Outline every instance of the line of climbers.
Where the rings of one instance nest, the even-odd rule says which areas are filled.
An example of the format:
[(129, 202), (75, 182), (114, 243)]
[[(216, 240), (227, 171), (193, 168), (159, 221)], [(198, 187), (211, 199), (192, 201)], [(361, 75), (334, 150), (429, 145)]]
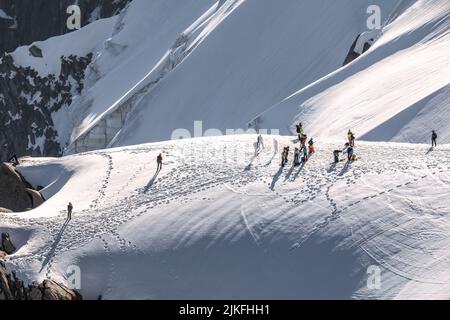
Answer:
[[(308, 142), (308, 147), (307, 149), (306, 142), (308, 138), (304, 131), (302, 123), (299, 123), (296, 127), (296, 131), (298, 136), (298, 140), (300, 144), (300, 148), (296, 147), (294, 151), (294, 165), (297, 166), (301, 163), (306, 163), (311, 155), (315, 153), (314, 140), (311, 138)], [(354, 161), (358, 159), (357, 155), (355, 153), (355, 142), (356, 138), (354, 134), (350, 128), (347, 134), (348, 143), (346, 142), (343, 149), (336, 150), (332, 151), (335, 164), (346, 159), (340, 159), (341, 154), (345, 155), (348, 162)], [(282, 159), (281, 166), (285, 166), (288, 162), (288, 159), (290, 150), (290, 146), (284, 146), (282, 153)], [(432, 130), (431, 141), (432, 145), (431, 148), (437, 147), (437, 134), (435, 130)]]
[[(295, 147), (294, 154), (294, 166), (298, 166), (302, 163), (306, 163), (311, 155), (315, 153), (314, 141), (312, 137), (308, 142), (308, 137), (305, 133), (302, 123), (296, 124), (296, 130), (298, 137), (299, 147)], [(281, 166), (285, 166), (288, 162), (288, 158), (290, 149), (289, 145), (283, 148), (282, 157), (282, 161)]]

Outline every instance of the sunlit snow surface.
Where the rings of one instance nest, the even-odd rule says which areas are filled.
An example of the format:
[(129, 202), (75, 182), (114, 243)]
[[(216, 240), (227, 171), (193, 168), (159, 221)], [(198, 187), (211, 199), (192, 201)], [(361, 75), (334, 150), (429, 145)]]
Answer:
[[(332, 151), (341, 146), (341, 142), (317, 141), (317, 151), (304, 166), (280, 168), (279, 148), (289, 144), (293, 148), (294, 140), (288, 137), (264, 136), (265, 147), (255, 158), (253, 145), (256, 136), (219, 137), (150, 144), (95, 152), (58, 159), (32, 159), (19, 168), (33, 184), (50, 185), (46, 193), (49, 198), (45, 204), (29, 213), (1, 214), (1, 228), (8, 228), (19, 249), (8, 261), (8, 267), (18, 270), (21, 276), (31, 280), (50, 277), (64, 282), (67, 266), (80, 265), (82, 277), (82, 294), (88, 298), (176, 298), (448, 298), (450, 280), (448, 195), (450, 187), (450, 146), (442, 146), (430, 151), (428, 146), (388, 143), (357, 143), (358, 160), (352, 163), (342, 162), (332, 165)], [(372, 265), (381, 268), (381, 290), (367, 288), (367, 268)], [(71, 200), (75, 208), (73, 220), (64, 227), (66, 205)], [(161, 151), (166, 161), (163, 170), (155, 177), (156, 157)]]

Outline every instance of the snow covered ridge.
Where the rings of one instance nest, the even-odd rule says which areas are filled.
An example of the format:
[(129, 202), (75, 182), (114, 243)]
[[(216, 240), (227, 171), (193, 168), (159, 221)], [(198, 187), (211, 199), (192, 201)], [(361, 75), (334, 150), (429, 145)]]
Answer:
[(450, 77), (450, 65), (447, 60), (450, 46), (450, 26), (448, 18), (450, 11), (450, 2), (443, 0), (430, 1), (420, 0), (403, 9), (402, 13), (383, 28), (381, 35), (369, 51), (357, 60), (293, 94), (281, 102), (271, 107), (256, 118), (258, 124), (265, 126), (279, 126), (283, 135), (293, 131), (295, 123), (301, 121), (311, 128), (312, 136), (335, 137), (347, 128), (352, 128), (361, 139), (375, 141), (391, 141), (421, 143), (428, 140), (430, 129), (439, 130), (442, 141), (450, 142), (450, 129), (447, 124), (450, 119), (449, 105), (450, 93), (449, 81)]
[(0, 155), (0, 160), (5, 161), (13, 155), (53, 156), (60, 155), (64, 146), (61, 142), (65, 132), (71, 125), (67, 114), (74, 99), (81, 94), (84, 87), (85, 70), (93, 58), (93, 53), (101, 40), (109, 37), (111, 28), (115, 21), (114, 17), (93, 23), (70, 37), (72, 42), (64, 42), (63, 37), (56, 37), (43, 42), (36, 42), (31, 46), (21, 47), (10, 54), (5, 54), (0, 57), (0, 144), (2, 148)]
[[(371, 133), (370, 140), (390, 140), (414, 142), (424, 142), (431, 128), (423, 128), (420, 136), (412, 129), (412, 135), (399, 132), (413, 126), (409, 121), (420, 111), (435, 119), (445, 112), (446, 90), (426, 108), (421, 109), (433, 96), (426, 99), (426, 95), (436, 93), (448, 82), (448, 66), (445, 55), (448, 44), (446, 40), (448, 5), (445, 1), (378, 1), (338, 2), (332, 5), (311, 1), (287, 1), (281, 6), (272, 1), (218, 1), (207, 9), (186, 2), (187, 8), (165, 1), (171, 18), (180, 11), (201, 17), (184, 29), (179, 29), (177, 34), (168, 33), (164, 27), (147, 24), (151, 40), (162, 34), (167, 41), (161, 48), (149, 39), (133, 42), (125, 39), (128, 34), (136, 34), (134, 24), (142, 19), (139, 11), (156, 12), (164, 16), (167, 12), (160, 9), (157, 1), (134, 1), (123, 14), (122, 27), (113, 39), (114, 47), (123, 47), (117, 57), (136, 57), (129, 60), (121, 61), (115, 72), (107, 72), (101, 83), (93, 85), (73, 108), (86, 110), (85, 115), (79, 118), (70, 138), (68, 154), (96, 149), (157, 141), (168, 140), (176, 129), (190, 129), (195, 121), (202, 121), (205, 128), (215, 128), (223, 132), (227, 129), (246, 128), (251, 119), (271, 108), (274, 112), (257, 118), (257, 129), (279, 128), (283, 133), (292, 133), (292, 125), (301, 121), (309, 123), (311, 117), (318, 118), (312, 134), (331, 139), (350, 128), (356, 128), (359, 137)], [(311, 90), (312, 83), (332, 78), (331, 87), (343, 79), (350, 76), (354, 81), (348, 88), (361, 87), (356, 96), (346, 87), (338, 91), (339, 99), (332, 96), (315, 108), (304, 107), (298, 99), (285, 108), (273, 108), (297, 91)], [(382, 12), (382, 30), (367, 31), (367, 7), (377, 5)], [(360, 54), (366, 50), (365, 43), (373, 44), (373, 48), (357, 61), (340, 69), (357, 35), (354, 49)], [(118, 88), (117, 93), (104, 96), (99, 93), (112, 86)], [(390, 136), (382, 127), (390, 118), (393, 123)], [(323, 120), (330, 112), (344, 118), (331, 124), (333, 117)], [(104, 55), (98, 61), (110, 66), (109, 55)], [(391, 66), (384, 67), (389, 61), (392, 65), (399, 58), (398, 73)], [(326, 87), (316, 85), (313, 93), (319, 95)], [(122, 83), (116, 83), (119, 72), (127, 75)], [(420, 50), (420, 56), (412, 48), (426, 48), (429, 43), (434, 45), (427, 50)], [(376, 82), (371, 90), (366, 88), (370, 81)], [(370, 116), (364, 116), (366, 100)], [(371, 80), (359, 79), (359, 74), (364, 74)], [(444, 130), (440, 137), (446, 141), (448, 136)], [(370, 93), (370, 100), (360, 93)], [(415, 91), (412, 95), (405, 94), (409, 90)], [(411, 68), (415, 69), (415, 75), (411, 76)], [(422, 79), (430, 79), (421, 86)], [(393, 86), (401, 79), (401, 86)], [(393, 85), (383, 87), (384, 82)], [(376, 68), (377, 72), (368, 72)]]
[[(195, 121), (202, 121), (205, 128), (216, 128), (223, 132), (227, 129), (247, 128), (249, 122), (256, 129), (279, 129), (283, 134), (292, 133), (293, 123), (304, 122), (313, 129), (308, 133), (325, 138), (335, 138), (352, 127), (360, 137), (370, 140), (385, 141), (424, 142), (431, 129), (421, 124), (436, 121), (436, 127), (443, 141), (448, 141), (449, 135), (444, 127), (448, 95), (448, 66), (445, 54), (448, 43), (448, 3), (442, 0), (362, 1), (327, 2), (287, 0), (281, 5), (274, 1), (238, 0), (216, 1), (134, 0), (116, 17), (100, 20), (78, 31), (36, 44), (44, 51), (45, 59), (29, 58), (29, 48), (19, 48), (13, 55), (16, 64), (35, 69), (41, 76), (59, 73), (60, 56), (93, 54), (93, 59), (86, 70), (82, 90), (62, 112), (52, 113), (57, 142), (66, 154), (118, 146), (168, 140), (176, 129), (190, 129)], [(367, 8), (378, 5), (382, 15), (382, 29), (374, 31), (367, 29)], [(350, 49), (363, 56), (342, 68)], [(331, 124), (329, 114), (339, 116)], [(373, 43), (367, 53), (366, 43)]]
[[(440, 146), (431, 151), (427, 145), (357, 142), (356, 151), (359, 159), (351, 163), (332, 164), (332, 153), (343, 141), (316, 141), (316, 152), (304, 166), (280, 168), (280, 151), (286, 145), (293, 147), (292, 137), (264, 136), (264, 149), (255, 157), (253, 145), (257, 136), (243, 136), (206, 138), (164, 142), (92, 152), (55, 159), (30, 159), (18, 168), (32, 184), (59, 187), (48, 190), (46, 203), (31, 212), (1, 215), (0, 229), (24, 238), (16, 244), (18, 251), (7, 260), (7, 267), (29, 281), (50, 278), (70, 286), (68, 268), (78, 266), (80, 274), (80, 292), (86, 300), (101, 296), (106, 299), (218, 299), (379, 298), (448, 299), (450, 290), (447, 194), (450, 186), (450, 145)], [(74, 203), (73, 220), (65, 226), (67, 201)], [(156, 175), (156, 158), (162, 152), (164, 169)], [(230, 150), (246, 150), (238, 157), (229, 160)], [(372, 275), (380, 275), (378, 280), (372, 283)]]

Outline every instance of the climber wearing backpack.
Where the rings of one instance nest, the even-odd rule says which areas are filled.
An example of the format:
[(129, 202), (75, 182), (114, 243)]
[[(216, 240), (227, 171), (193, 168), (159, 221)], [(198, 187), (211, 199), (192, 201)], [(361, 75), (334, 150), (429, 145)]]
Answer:
[(355, 145), (355, 137), (352, 131), (350, 129), (348, 132), (348, 139), (350, 146), (354, 147)]
[(162, 154), (159, 154), (157, 158), (157, 171), (160, 172), (158, 171), (162, 170), (162, 163), (163, 159)]
[(299, 140), (300, 141), (304, 134), (304, 131), (302, 123), (300, 123), (295, 127), (297, 128), (297, 132)]
[(306, 145), (304, 144), (302, 148), (303, 153), (302, 162), (304, 163), (308, 161), (308, 151)]
[(352, 161), (355, 160), (354, 157), (354, 149), (352, 145), (348, 143), (346, 143), (346, 149), (345, 153), (346, 152), (348, 157), (348, 161)]
[(67, 221), (70, 221), (72, 219), (72, 215), (73, 207), (72, 203), (69, 202), (67, 209)]
[(305, 134), (303, 134), (300, 140), (301, 149), (302, 147), (306, 145), (307, 135)]
[(311, 154), (315, 153), (314, 142), (312, 137), (308, 142), (308, 150), (309, 154)]
[(432, 148), (435, 147), (437, 147), (437, 134), (434, 129), (433, 131), (432, 129), (432, 138), (431, 136), (432, 144)]
[(282, 154), (282, 164), (280, 165), (284, 166), (288, 163), (289, 147), (289, 146), (285, 147), (284, 148)]
[(300, 150), (297, 148), (295, 148), (294, 155), (294, 165), (297, 166), (300, 164)]
[(256, 147), (258, 153), (260, 149), (264, 149), (264, 147), (263, 138), (261, 134), (260, 134), (257, 139), (257, 145)]
[(333, 151), (334, 161), (335, 163), (339, 163), (340, 159), (339, 160), (339, 156), (341, 152), (341, 150), (335, 150)]

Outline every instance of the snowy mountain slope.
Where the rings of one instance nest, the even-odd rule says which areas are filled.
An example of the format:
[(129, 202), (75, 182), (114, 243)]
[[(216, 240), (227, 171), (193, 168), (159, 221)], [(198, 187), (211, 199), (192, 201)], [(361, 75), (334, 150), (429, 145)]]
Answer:
[[(279, 168), (279, 153), (284, 144), (293, 146), (292, 137), (264, 136), (265, 149), (255, 158), (253, 144), (257, 137), (247, 135), (165, 142), (99, 151), (56, 159), (29, 159), (19, 168), (32, 183), (48, 185), (56, 180), (59, 187), (47, 190), (48, 201), (38, 209), (24, 213), (1, 215), (0, 229), (17, 236), (19, 250), (8, 260), (8, 267), (19, 270), (19, 275), (31, 281), (48, 277), (65, 282), (66, 267), (75, 264), (81, 267), (81, 291), (85, 298), (95, 299), (100, 295), (107, 299), (118, 298), (234, 298), (449, 298), (449, 222), (447, 197), (450, 179), (450, 146), (442, 146), (432, 151), (425, 145), (357, 142), (357, 153), (361, 157), (357, 162), (331, 164), (331, 154), (342, 142), (317, 141), (317, 151), (305, 166)], [(381, 289), (367, 288), (367, 268), (372, 265), (381, 268)], [(69, 200), (75, 205), (74, 219), (64, 227), (65, 206)], [(162, 151), (166, 162), (161, 173), (155, 175), (156, 157)]]
[[(210, 8), (214, 1), (210, 0), (197, 1), (191, 0), (179, 2), (174, 0), (166, 1), (158, 0), (152, 1), (136, 0), (131, 3), (121, 15), (111, 38), (107, 41), (103, 50), (97, 54), (96, 58), (92, 64), (86, 77), (87, 89), (81, 97), (73, 103), (71, 116), (74, 122), (73, 131), (66, 140), (72, 144), (69, 148), (70, 152), (83, 151), (83, 146), (78, 147), (74, 141), (84, 139), (89, 132), (104, 125), (100, 131), (111, 130), (106, 140), (96, 136), (86, 143), (95, 148), (104, 148), (120, 128), (128, 113), (130, 106), (140, 99), (141, 92), (156, 82), (167, 72), (169, 60), (168, 55), (172, 46), (176, 44), (184, 30)], [(119, 114), (119, 120), (115, 119), (115, 112)]]
[[(26, 108), (17, 96), (31, 87), (33, 93), (28, 103), (33, 104), (32, 97), (44, 96), (39, 102), (47, 104), (48, 110), (40, 110), (43, 114), (51, 113), (44, 126), (41, 121), (36, 121), (38, 145), (34, 144), (35, 136), (31, 134), (29, 146), (25, 147), (16, 141), (12, 141), (8, 132), (0, 132), (0, 136), (4, 135), (5, 142), (8, 146), (4, 158), (9, 158), (12, 154), (25, 155), (59, 155), (58, 149), (64, 150), (72, 136), (77, 137), (84, 127), (94, 122), (132, 97), (134, 100), (134, 94), (160, 76), (161, 69), (151, 73), (165, 53), (176, 41), (181, 32), (186, 28), (214, 3), (213, 1), (157, 1), (134, 1), (121, 15), (94, 22), (75, 32), (35, 43), (31, 46), (20, 47), (8, 57), (12, 60), (11, 64), (3, 65), (0, 57), (0, 70), (11, 77), (3, 87), (1, 83), (0, 104), (4, 89), (8, 95), (14, 92), (14, 97), (5, 102), (8, 106), (6, 111), (0, 113), (0, 120), (7, 124), (10, 120), (7, 111), (14, 115), (16, 106), (20, 105), (21, 109), (33, 110), (33, 106)], [(81, 64), (75, 65), (74, 69), (83, 74), (82, 82), (72, 80), (71, 86), (84, 88), (82, 92), (70, 91), (69, 104), (64, 104), (63, 108), (54, 108), (54, 97), (48, 97), (48, 89), (43, 84), (47, 78), (59, 79), (63, 70), (62, 60), (72, 56), (79, 57), (93, 57), (93, 61), (89, 58), (89, 68)], [(53, 95), (68, 95), (60, 88), (61, 84), (57, 83), (51, 87)], [(55, 133), (51, 136), (53, 145), (51, 149), (42, 133), (47, 130)], [(42, 56), (32, 56), (30, 52), (33, 46), (42, 52)], [(23, 73), (32, 73), (32, 77), (23, 76), (25, 81), (21, 79)], [(16, 69), (25, 70), (18, 78)], [(28, 121), (23, 121), (22, 126), (29, 127)], [(21, 142), (27, 138), (20, 137)], [(119, 126), (122, 119), (120, 113)]]
[[(174, 130), (181, 128), (191, 131), (195, 120), (202, 120), (204, 130), (212, 128), (223, 130), (244, 128), (259, 114), (256, 127), (269, 130), (278, 128), (284, 134), (292, 131), (293, 122), (301, 120), (313, 128), (310, 134), (333, 138), (352, 127), (359, 137), (369, 140), (384, 141), (422, 142), (430, 135), (427, 123), (435, 122), (441, 139), (447, 142), (450, 135), (438, 122), (444, 123), (448, 97), (447, 90), (449, 67), (447, 62), (448, 34), (448, 4), (444, 1), (362, 1), (346, 0), (332, 5), (327, 1), (286, 1), (282, 4), (271, 1), (242, 0), (214, 1), (151, 1), (135, 0), (117, 17), (99, 21), (76, 32), (40, 43), (49, 58), (28, 58), (28, 48), (19, 48), (15, 58), (18, 64), (35, 68), (41, 73), (57, 72), (60, 67), (58, 55), (70, 52), (89, 51), (95, 55), (87, 70), (81, 94), (72, 98), (70, 106), (53, 115), (56, 138), (66, 154), (103, 148), (170, 139)], [(358, 34), (360, 40), (373, 37), (371, 32), (366, 32), (367, 9), (369, 5), (380, 5), (384, 25), (381, 35), (369, 52), (344, 68), (340, 68)], [(330, 122), (329, 114), (339, 114), (338, 121)], [(358, 41), (354, 50), (360, 51), (364, 41)], [(85, 37), (93, 29), (98, 36)], [(47, 53), (54, 49), (55, 59)], [(82, 43), (81, 48), (74, 48), (75, 43)]]
[(245, 128), (248, 120), (297, 90), (315, 81), (340, 67), (357, 35), (366, 29), (366, 10), (369, 5), (377, 4), (386, 12), (392, 12), (397, 2), (375, 1), (286, 1), (282, 2), (246, 0), (236, 2), (236, 8), (217, 25), (214, 20), (206, 27), (207, 35), (197, 47), (184, 59), (182, 63), (147, 94), (133, 111), (123, 129), (113, 145), (118, 146), (158, 140), (168, 140), (175, 129), (182, 128), (192, 130), (194, 120), (202, 120), (204, 128), (230, 129)]
[(102, 47), (102, 43), (110, 37), (112, 27), (117, 19), (113, 18), (98, 21), (66, 37), (55, 37), (42, 42), (35, 42), (31, 46), (21, 47), (10, 54), (4, 54), (0, 56), (0, 144), (2, 148), (0, 155), (2, 161), (9, 159), (12, 155), (55, 156), (60, 155), (65, 142), (63, 137), (71, 133), (73, 125), (68, 116), (74, 97), (80, 95), (84, 87), (85, 69), (91, 62), (94, 52)]
[(113, 27), (116, 23), (118, 18), (115, 16), (113, 17), (96, 21), (79, 30), (68, 35), (59, 36), (50, 38), (44, 41), (39, 41), (32, 44), (35, 45), (41, 49), (43, 57), (33, 57), (29, 51), (30, 46), (23, 46), (18, 48), (11, 54), (16, 64), (25, 67), (29, 67), (38, 72), (42, 78), (51, 74), (59, 74), (61, 65), (58, 62), (62, 56), (76, 55), (79, 56), (85, 56), (90, 53), (100, 51), (104, 43), (111, 35)]
[(450, 142), (450, 132), (447, 125), (450, 113), (448, 111), (450, 68), (448, 56), (450, 44), (450, 2), (443, 0), (432, 1), (421, 0), (415, 2), (382, 30), (381, 36), (367, 53), (355, 61), (294, 94), (280, 103), (272, 107), (257, 118), (259, 125), (266, 127), (279, 127), (282, 133), (292, 132), (295, 123), (303, 122), (311, 129), (309, 133), (314, 136), (327, 137), (341, 137), (351, 127), (361, 139), (375, 141), (391, 141), (420, 143), (428, 141), (431, 129), (436, 129), (439, 133), (441, 141)]

